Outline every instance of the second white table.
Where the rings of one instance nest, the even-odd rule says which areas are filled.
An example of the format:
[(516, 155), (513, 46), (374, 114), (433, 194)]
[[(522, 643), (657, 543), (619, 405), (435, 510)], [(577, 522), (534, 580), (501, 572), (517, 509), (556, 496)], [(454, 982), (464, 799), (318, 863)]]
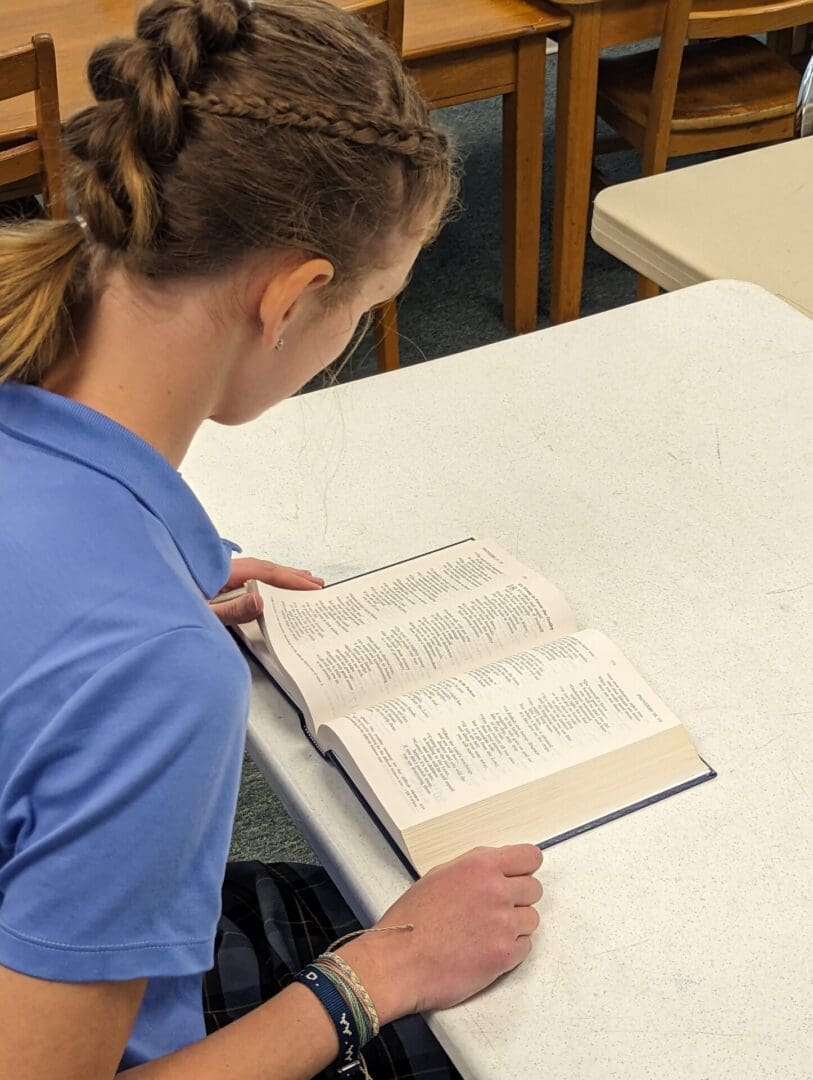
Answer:
[(606, 188), (596, 199), (592, 227), (593, 240), (629, 266), (670, 290), (717, 278), (735, 278), (757, 283), (813, 316), (813, 138), (809, 137), (723, 158)]

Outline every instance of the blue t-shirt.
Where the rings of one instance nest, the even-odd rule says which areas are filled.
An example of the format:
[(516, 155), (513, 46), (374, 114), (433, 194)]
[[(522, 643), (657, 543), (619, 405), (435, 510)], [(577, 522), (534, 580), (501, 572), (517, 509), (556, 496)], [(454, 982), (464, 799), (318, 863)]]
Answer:
[(225, 584), (230, 555), (193, 493), (165, 459), (133, 433), (90, 408), (34, 387), (8, 382), (0, 389), (0, 964), (35, 977), (72, 982), (148, 979), (147, 988), (121, 1068), (154, 1059), (204, 1036), (200, 975), (213, 963), (213, 945), (238, 787), (248, 706), (249, 675), (238, 648), (205, 603)]

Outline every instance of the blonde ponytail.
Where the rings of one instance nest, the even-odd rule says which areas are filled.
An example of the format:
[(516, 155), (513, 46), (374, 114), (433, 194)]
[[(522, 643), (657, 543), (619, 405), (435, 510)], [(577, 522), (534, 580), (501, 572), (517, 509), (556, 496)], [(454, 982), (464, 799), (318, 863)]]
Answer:
[(89, 254), (82, 227), (74, 220), (34, 221), (0, 227), (0, 382), (10, 379), (37, 384), (57, 359), (74, 345), (72, 312), (85, 289)]

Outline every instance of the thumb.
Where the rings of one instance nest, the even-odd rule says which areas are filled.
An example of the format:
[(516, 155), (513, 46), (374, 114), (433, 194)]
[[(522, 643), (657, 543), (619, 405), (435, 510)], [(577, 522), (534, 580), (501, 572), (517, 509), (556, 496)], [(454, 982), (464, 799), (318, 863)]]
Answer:
[(249, 591), (233, 599), (219, 603), (210, 604), (211, 609), (221, 622), (227, 626), (233, 626), (252, 621), (258, 618), (262, 612), (262, 599), (257, 592)]

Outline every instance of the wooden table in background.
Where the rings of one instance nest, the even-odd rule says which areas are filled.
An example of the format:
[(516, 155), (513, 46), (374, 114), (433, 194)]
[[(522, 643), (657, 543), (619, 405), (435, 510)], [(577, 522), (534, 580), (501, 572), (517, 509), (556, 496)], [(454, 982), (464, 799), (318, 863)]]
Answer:
[(544, 126), (544, 81), (547, 35), (569, 26), (570, 18), (566, 13), (538, 0), (405, 0), (404, 61), (433, 109), (501, 95), (503, 99), (503, 286), (505, 323), (516, 334), (536, 329), (538, 317), (538, 282), (542, 189), (542, 138)]

